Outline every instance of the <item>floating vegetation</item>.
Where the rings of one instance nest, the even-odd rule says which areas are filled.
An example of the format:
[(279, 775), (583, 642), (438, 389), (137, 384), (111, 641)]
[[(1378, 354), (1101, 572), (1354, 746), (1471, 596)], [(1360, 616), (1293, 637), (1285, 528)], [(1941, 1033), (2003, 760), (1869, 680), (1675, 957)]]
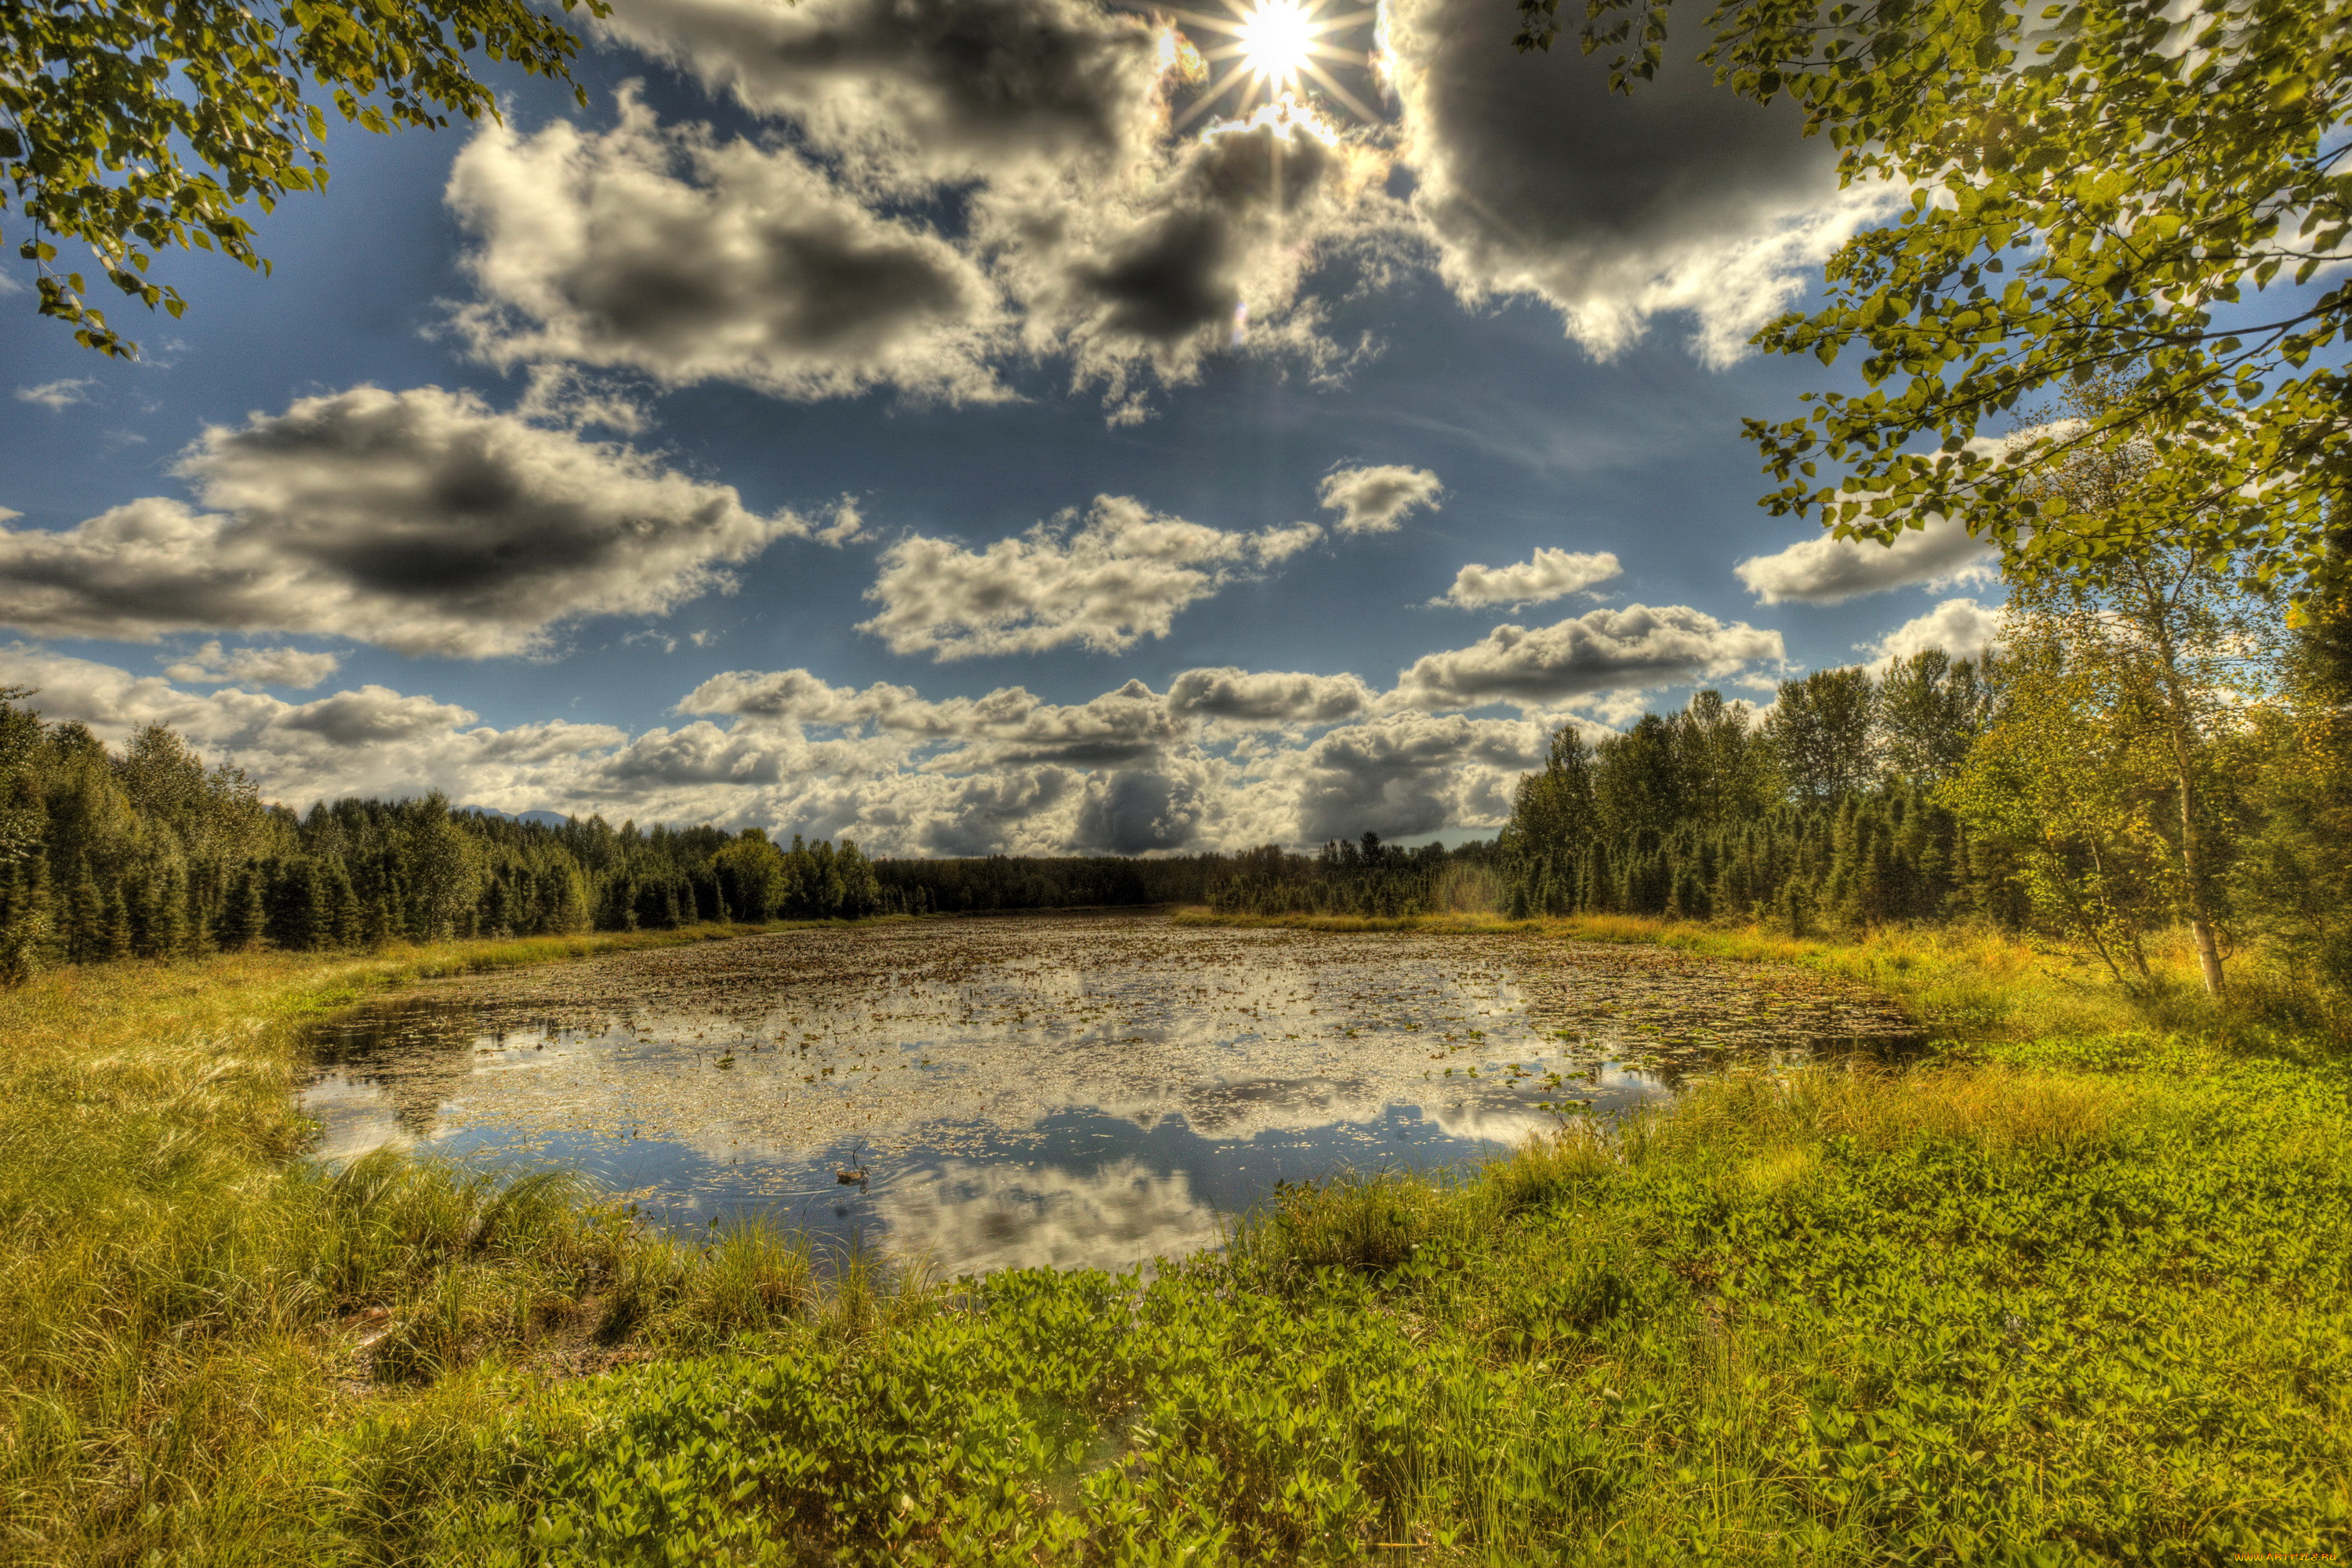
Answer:
[[(1045, 1256), (1067, 1253), (1068, 1237), (1043, 1236), (1055, 1210), (1087, 1209), (1114, 1265), (1166, 1248), (1171, 1223), (1194, 1246), (1273, 1184), (1374, 1164), (1441, 1164), (1511, 1143), (1570, 1109), (1622, 1110), (1730, 1059), (1903, 1042), (1914, 1027), (1884, 998), (1799, 971), (1725, 963), (1663, 950), (1509, 934), (1336, 933), (1177, 926), (1150, 915), (977, 918), (858, 930), (814, 930), (457, 982), (346, 1016), (319, 1034), (320, 1075), (306, 1097), (331, 1159), (399, 1142), (581, 1168), (682, 1226), (752, 1207), (797, 1206), (794, 1221), (845, 1232), (908, 1234), (907, 1200), (1011, 1212)], [(971, 1180), (981, 1170), (1025, 1173), (1026, 1188)], [(1101, 1218), (1104, 1205), (1150, 1212), (1150, 1226)], [(949, 1224), (928, 1243), (966, 1261)]]

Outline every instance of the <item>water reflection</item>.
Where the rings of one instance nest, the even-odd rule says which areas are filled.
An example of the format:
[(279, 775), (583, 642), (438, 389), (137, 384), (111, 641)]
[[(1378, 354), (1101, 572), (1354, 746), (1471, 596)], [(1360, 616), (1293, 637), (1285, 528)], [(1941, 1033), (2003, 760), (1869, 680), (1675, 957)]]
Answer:
[(1805, 1052), (1826, 1041), (1895, 1040), (1908, 1027), (1881, 1003), (1796, 975), (1717, 966), (1654, 950), (1529, 940), (1185, 930), (1146, 916), (986, 919), (751, 939), (476, 981), (351, 1014), (319, 1033), (319, 1068), (303, 1102), (322, 1127), (319, 1154), (336, 1162), (386, 1143), (580, 1169), (679, 1227), (757, 1208), (819, 1231), (924, 1254), (948, 1273), (1012, 1264), (1117, 1266), (1214, 1244), (1222, 1223), (1274, 1185), (1351, 1166), (1434, 1166), (1509, 1147), (1577, 1100), (1606, 1114), (1651, 1100), (1733, 1054)]

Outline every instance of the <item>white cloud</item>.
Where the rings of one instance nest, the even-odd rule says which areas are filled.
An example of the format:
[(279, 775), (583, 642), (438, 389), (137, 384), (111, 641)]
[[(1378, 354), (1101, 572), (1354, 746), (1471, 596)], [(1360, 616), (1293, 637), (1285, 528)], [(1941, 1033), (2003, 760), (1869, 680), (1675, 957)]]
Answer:
[(1303, 752), (1276, 759), (1273, 772), (1296, 792), (1294, 839), (1308, 844), (1371, 831), (1393, 837), (1423, 833), (1455, 824), (1499, 824), (1509, 816), (1511, 793), (1522, 773), (1540, 764), (1549, 731), (1540, 723), (1402, 712), (1331, 731)]
[(1214, 354), (1238, 353), (1288, 356), (1322, 376), (1345, 367), (1354, 356), (1325, 334), (1323, 305), (1307, 289), (1311, 275), (1328, 263), (1378, 252), (1403, 215), (1383, 189), (1389, 162), (1372, 147), (1339, 139), (1318, 122), (1270, 109), (1245, 123), (1214, 127), (1108, 177), (1075, 172), (1054, 182), (997, 191), (975, 202), (976, 241), (997, 258), (992, 273), (1024, 311), (1024, 343), (1038, 358), (1066, 357), (1076, 386), (1101, 386), (1115, 424), (1142, 418), (1145, 373), (1166, 386), (1191, 384)]
[(1420, 507), (1437, 510), (1444, 490), (1434, 472), (1397, 465), (1342, 468), (1326, 477), (1318, 490), (1321, 508), (1340, 513), (1336, 528), (1349, 534), (1395, 531), (1408, 513)]
[(1929, 648), (1939, 648), (1958, 658), (1977, 658), (2000, 642), (2001, 607), (1966, 598), (1953, 598), (1943, 601), (1927, 613), (1903, 624), (1874, 642), (1858, 646), (1858, 650), (1873, 656), (1872, 669), (1882, 671), (1895, 661)]
[(1038, 651), (1074, 644), (1099, 651), (1123, 651), (1143, 637), (1165, 637), (1177, 613), (1255, 567), (1277, 563), (1310, 544), (1321, 531), (1309, 524), (1251, 533), (1225, 531), (1153, 512), (1131, 497), (1099, 496), (1082, 524), (1072, 511), (973, 552), (944, 539), (913, 535), (883, 552), (880, 576), (866, 596), (883, 605), (882, 612), (860, 625), (899, 653), (930, 652), (938, 659)]
[(1532, 630), (1515, 625), (1501, 626), (1469, 647), (1425, 656), (1402, 673), (1391, 700), (1397, 704), (1434, 710), (1469, 709), (1497, 702), (1516, 705), (1526, 710), (1548, 709), (1601, 692), (1660, 687), (1691, 680), (1726, 679), (1758, 662), (1782, 660), (1785, 653), (1780, 633), (1737, 622), (1727, 625), (1692, 607), (1633, 605), (1601, 609)]
[(717, 141), (705, 127), (661, 127), (631, 89), (623, 90), (618, 125), (596, 136), (559, 120), (527, 141), (499, 124), (486, 124), (453, 166), (446, 199), (481, 242), (465, 259), (486, 300), (460, 312), (460, 328), (494, 363), (557, 360), (638, 369), (672, 387), (719, 378), (791, 398), (847, 396), (878, 386), (950, 403), (1001, 401), (1011, 395), (983, 361), (1009, 341), (996, 292), (971, 258), (925, 228), (879, 216), (791, 149)]
[(1073, 167), (1118, 167), (1148, 152), (1157, 126), (1155, 39), (1146, 20), (1076, 0), (805, 0), (785, 6), (757, 0), (621, 0), (598, 29), (642, 51), (685, 67), (712, 89), (729, 91), (751, 113), (793, 121), (815, 147), (849, 165), (860, 182), (903, 190), (971, 179), (1042, 178)]
[[(608, 726), (550, 723), (496, 730), (460, 705), (372, 684), (303, 703), (236, 689), (192, 694), (162, 679), (22, 645), (0, 647), (0, 682), (38, 687), (33, 704), (53, 717), (83, 720), (117, 744), (145, 721), (171, 724), (212, 756), (248, 769), (269, 796), (297, 806), (336, 795), (407, 795), (432, 787), (481, 806), (849, 837), (883, 854), (1156, 852), (1315, 843), (1330, 837), (1500, 826), (1521, 773), (1538, 763), (1554, 724), (1593, 725), (1557, 704), (1713, 672), (1780, 649), (1773, 635), (1717, 625), (1692, 610), (1633, 608), (1528, 634), (1504, 627), (1480, 647), (1421, 661), (1385, 694), (1352, 676), (1216, 668), (1183, 671), (1160, 693), (1135, 679), (1081, 701), (1052, 702), (1019, 686), (934, 700), (902, 685), (835, 686), (806, 669), (725, 671), (704, 681), (677, 703), (678, 722), (630, 735)], [(1503, 700), (1521, 706), (1517, 719), (1474, 718), (1450, 710)], [(208, 647), (199, 657), (208, 673), (232, 658)]]
[(36, 385), (19, 386), (13, 395), (18, 401), (43, 405), (56, 412), (91, 401), (89, 392), (97, 384), (92, 378), (65, 378)]
[(415, 654), (474, 657), (535, 652), (563, 622), (593, 615), (653, 615), (735, 583), (725, 566), (749, 559), (778, 538), (811, 535), (812, 525), (789, 511), (763, 517), (746, 510), (734, 488), (693, 480), (625, 446), (592, 442), (491, 412), (470, 395), (427, 387), (401, 393), (365, 387), (295, 402), (285, 414), (209, 429), (177, 467), (209, 511), (160, 497), (134, 500), (62, 531), (0, 530), (0, 623), (38, 633), (144, 641), (183, 630), (341, 635)]
[(1741, 560), (1734, 570), (1749, 590), (1767, 605), (1792, 601), (1828, 605), (1872, 594), (1920, 584), (1935, 587), (1992, 580), (1998, 574), (1998, 553), (1990, 544), (1972, 539), (1959, 523), (1936, 515), (1918, 529), (1908, 529), (1891, 545), (1870, 540), (1843, 540), (1827, 533), (1796, 542), (1775, 553)]
[(160, 656), (158, 662), (167, 663), (165, 677), (177, 681), (211, 684), (234, 682), (299, 689), (313, 688), (333, 675), (341, 664), (339, 657), (331, 653), (308, 652), (290, 647), (243, 647), (224, 654), (221, 642), (215, 640), (174, 662), (170, 656)]
[(1573, 552), (1548, 547), (1537, 549), (1528, 561), (1496, 569), (1474, 563), (1461, 567), (1450, 590), (1428, 603), (1466, 608), (1481, 608), (1502, 605), (1518, 606), (1552, 601), (1621, 574), (1620, 560), (1612, 552)]
[(787, 723), (843, 726), (861, 724), (905, 710), (920, 700), (913, 688), (876, 683), (862, 692), (832, 686), (803, 668), (772, 672), (747, 670), (724, 672), (703, 682), (676, 705), (676, 713), (739, 715)]
[(198, 695), (183, 692), (163, 679), (19, 645), (0, 647), (0, 681), (36, 688), (28, 704), (52, 720), (79, 720), (111, 744), (121, 745), (142, 725), (161, 722), (181, 732), (210, 758), (247, 768), (272, 799), (297, 805), (348, 795), (405, 795), (438, 788), (461, 800), (520, 800), (524, 810), (566, 798), (563, 782), (577, 778), (583, 757), (622, 742), (624, 732), (607, 726), (550, 722), (501, 731), (476, 725), (477, 715), (463, 707), (372, 685), (303, 704), (232, 688)]

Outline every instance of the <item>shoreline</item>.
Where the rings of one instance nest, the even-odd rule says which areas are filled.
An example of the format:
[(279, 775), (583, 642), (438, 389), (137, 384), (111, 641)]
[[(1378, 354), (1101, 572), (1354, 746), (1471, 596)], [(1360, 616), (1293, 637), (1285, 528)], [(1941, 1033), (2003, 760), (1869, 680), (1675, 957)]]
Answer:
[[(1200, 1561), (1580, 1561), (1712, 1544), (1731, 1561), (1882, 1554), (1906, 1543), (2042, 1540), (2096, 1559), (2147, 1541), (2199, 1559), (2228, 1544), (2309, 1550), (2352, 1509), (2346, 1396), (2316, 1370), (2352, 1356), (2352, 1192), (2341, 1068), (2229, 1053), (2073, 984), (2047, 957), (1968, 933), (1883, 932), (1843, 946), (1737, 931), (1656, 931), (1615, 922), (1616, 937), (1818, 964), (1948, 1014), (1976, 997), (1978, 1043), (1904, 1076), (1817, 1069), (1726, 1081), (1608, 1136), (1580, 1125), (1455, 1180), (1374, 1176), (1300, 1188), (1240, 1222), (1231, 1251), (1133, 1278), (1018, 1271), (945, 1286), (852, 1257), (829, 1278), (789, 1236), (749, 1227), (694, 1247), (651, 1235), (561, 1177), (502, 1181), (428, 1160), (374, 1159), (334, 1177), (304, 1166), (289, 1093), (302, 1023), (418, 980), (794, 928), (704, 929), (457, 944), (370, 957), (250, 954), (47, 975), (0, 998), (11, 1375), (9, 1559), (131, 1555), (583, 1560), (691, 1541), (708, 1556), (786, 1542), (880, 1560), (890, 1542), (940, 1557), (1015, 1546), (1115, 1560), (1144, 1541), (1197, 1543)], [(2199, 1389), (2201, 1426), (2178, 1426), (2140, 1386)], [(891, 1379), (919, 1370), (929, 1415), (893, 1404)], [(1509, 923), (1509, 930), (1596, 940), (1589, 921)], [(2140, 1215), (2127, 1233), (2098, 1218), (2116, 1200)]]

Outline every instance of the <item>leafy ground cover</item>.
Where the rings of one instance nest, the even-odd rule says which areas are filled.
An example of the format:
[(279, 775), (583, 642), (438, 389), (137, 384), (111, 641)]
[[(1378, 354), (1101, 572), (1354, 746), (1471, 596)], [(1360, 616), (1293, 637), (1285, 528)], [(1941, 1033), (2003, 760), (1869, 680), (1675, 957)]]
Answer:
[(2352, 1079), (2305, 1036), (2298, 1060), (2266, 1047), (2284, 1027), (2158, 1028), (2166, 997), (2123, 1002), (1929, 939), (1888, 939), (1788, 956), (2001, 1002), (1979, 1042), (1907, 1073), (1815, 1068), (1725, 1079), (1613, 1130), (1575, 1121), (1511, 1158), (1451, 1179), (1389, 1174), (1289, 1189), (1225, 1250), (1141, 1277), (1024, 1270), (951, 1283), (818, 1263), (781, 1237), (740, 1231), (696, 1248), (648, 1236), (549, 1179), (509, 1184), (382, 1157), (331, 1178), (289, 1165), (288, 1020), (368, 984), (473, 954), (377, 961), (217, 960), (212, 969), (129, 969), (0, 999), (5, 1132), (7, 1552), (23, 1561), (638, 1563), (2221, 1562), (2242, 1553), (2343, 1551), (2352, 1508)]
[[(2271, 1062), (2236, 1062), (2143, 1038), (2032, 1048), (1897, 1078), (1813, 1071), (1720, 1083), (1610, 1138), (1579, 1127), (1455, 1184), (1390, 1176), (1299, 1189), (1242, 1229), (1229, 1253), (1140, 1279), (1027, 1271), (901, 1297), (864, 1324), (795, 1324), (759, 1352), (641, 1366), (514, 1406), (472, 1469), (453, 1466), (407, 1535), (367, 1537), (369, 1550), (509, 1562), (1754, 1562), (2210, 1563), (2244, 1552), (2334, 1549), (2352, 1524), (2352, 1414), (2338, 1371), (2352, 1350), (2352, 1149), (2341, 1075)], [(404, 1442), (396, 1420), (339, 1438), (356, 1456)]]

